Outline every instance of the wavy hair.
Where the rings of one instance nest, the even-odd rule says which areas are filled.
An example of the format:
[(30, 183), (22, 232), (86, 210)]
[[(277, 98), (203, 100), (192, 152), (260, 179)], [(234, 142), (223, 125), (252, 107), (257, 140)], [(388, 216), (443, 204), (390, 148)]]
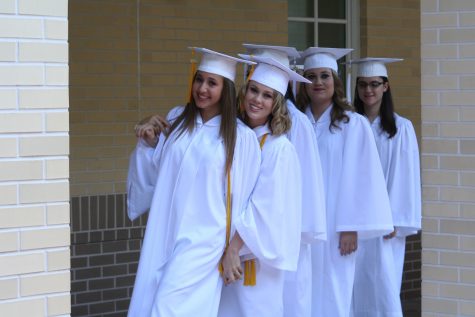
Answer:
[[(337, 129), (341, 129), (338, 124), (341, 122), (348, 123), (350, 119), (345, 113), (345, 111), (349, 111), (354, 112), (354, 109), (351, 105), (347, 100), (345, 96), (344, 88), (342, 80), (339, 78), (337, 73), (333, 70), (331, 70), (333, 81), (334, 79), (334, 93), (332, 97), (333, 107), (330, 114), (331, 118), (331, 122), (329, 128), (331, 131), (333, 128)], [(298, 109), (303, 112), (305, 112), (305, 108), (312, 102), (306, 91), (305, 87), (306, 83), (300, 83), (300, 85), (296, 100)]]
[[(229, 171), (232, 165), (237, 134), (236, 109), (236, 92), (234, 82), (229, 79), (223, 77), (223, 86), (220, 100), (219, 100), (221, 116), (220, 135), (222, 138), (225, 146), (226, 156), (225, 172)], [(191, 98), (191, 101), (186, 105), (184, 110), (172, 124), (169, 130), (169, 135), (176, 129), (178, 132), (177, 138), (182, 135), (185, 131), (191, 133), (195, 128), (195, 120), (199, 110), (193, 98)], [(193, 79), (193, 83), (195, 80), (198, 72), (195, 72)]]
[[(271, 113), (268, 118), (269, 125), (272, 135), (277, 136), (281, 135), (289, 131), (291, 127), (291, 121), (285, 97), (282, 94), (275, 90), (273, 90), (273, 100), (272, 109)], [(240, 119), (242, 120), (248, 125), (247, 117), (243, 105), (247, 91), (249, 87), (249, 82), (240, 89), (238, 96), (239, 114)]]
[[(382, 129), (388, 134), (388, 139), (391, 139), (397, 133), (397, 129), (395, 116), (394, 111), (394, 106), (388, 78), (383, 76), (380, 76), (384, 83), (388, 83), (387, 91), (383, 93), (382, 100), (379, 112), (380, 121), (380, 125)], [(357, 112), (363, 115), (365, 115), (364, 103), (359, 96), (358, 92), (358, 88), (356, 86), (355, 91), (355, 96), (354, 105)], [(358, 83), (359, 76), (356, 81)]]

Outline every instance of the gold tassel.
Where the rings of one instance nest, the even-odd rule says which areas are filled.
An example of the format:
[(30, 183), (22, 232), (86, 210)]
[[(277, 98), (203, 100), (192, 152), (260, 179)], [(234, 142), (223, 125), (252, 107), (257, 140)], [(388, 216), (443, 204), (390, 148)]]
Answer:
[(191, 64), (189, 78), (189, 85), (188, 94), (187, 99), (188, 97), (188, 102), (191, 102), (192, 98), (193, 98), (192, 93), (193, 78), (194, 76), (195, 75), (197, 62), (195, 58), (195, 51), (196, 50), (192, 49), (192, 56), (190, 60)]
[(246, 260), (244, 263), (244, 280), (243, 285), (246, 286), (255, 286), (256, 284), (256, 266), (255, 259), (250, 259), (252, 260)]
[(250, 69), (247, 77), (246, 82), (250, 82), (249, 81), (252, 76), (255, 69), (255, 65), (253, 64)]

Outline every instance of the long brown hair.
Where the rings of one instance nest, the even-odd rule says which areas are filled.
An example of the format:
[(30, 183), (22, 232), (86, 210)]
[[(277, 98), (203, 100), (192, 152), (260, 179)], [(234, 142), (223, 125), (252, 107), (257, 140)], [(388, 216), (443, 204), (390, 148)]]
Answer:
[[(270, 130), (273, 135), (278, 136), (285, 133), (289, 131), (291, 127), (291, 121), (285, 98), (282, 94), (275, 90), (273, 90), (273, 101), (271, 114), (270, 114), (268, 119)], [(249, 82), (240, 89), (238, 96), (238, 105), (243, 105), (247, 91), (249, 87)], [(240, 106), (239, 116), (246, 124), (248, 123), (247, 118), (244, 107)]]
[[(222, 138), (225, 146), (226, 156), (225, 172), (229, 171), (232, 165), (237, 133), (237, 125), (236, 118), (237, 114), (236, 109), (236, 94), (234, 82), (227, 78), (223, 77), (223, 86), (220, 100), (219, 100), (221, 115), (220, 135)], [(186, 105), (184, 110), (172, 124), (169, 130), (169, 135), (176, 129), (178, 132), (177, 138), (186, 131), (190, 133), (195, 129), (195, 120), (199, 110), (193, 98), (191, 98), (191, 101)], [(198, 72), (195, 72), (193, 79), (193, 83), (195, 80)]]
[[(340, 129), (338, 124), (341, 122), (348, 123), (350, 119), (345, 113), (345, 111), (349, 111), (354, 112), (354, 109), (345, 97), (344, 87), (342, 81), (334, 70), (331, 70), (332, 75), (334, 83), (334, 93), (332, 97), (333, 107), (330, 114), (331, 118), (331, 122), (329, 127), (330, 131), (333, 128)], [(305, 88), (306, 83), (301, 83), (299, 89), (296, 100), (298, 109), (304, 112), (306, 107), (311, 103), (310, 97), (308, 95)]]

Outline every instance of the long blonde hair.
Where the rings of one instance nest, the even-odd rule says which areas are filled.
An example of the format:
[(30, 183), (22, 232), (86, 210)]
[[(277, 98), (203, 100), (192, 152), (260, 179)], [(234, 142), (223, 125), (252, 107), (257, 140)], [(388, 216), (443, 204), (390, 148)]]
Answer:
[[(279, 92), (273, 89), (273, 101), (271, 114), (270, 114), (268, 119), (269, 125), (272, 135), (278, 136), (285, 133), (289, 131), (291, 127), (291, 121), (285, 97)], [(239, 113), (239, 117), (247, 124), (247, 118), (245, 110), (243, 106), (245, 98), (246, 93), (249, 88), (249, 82), (240, 89), (238, 96)]]

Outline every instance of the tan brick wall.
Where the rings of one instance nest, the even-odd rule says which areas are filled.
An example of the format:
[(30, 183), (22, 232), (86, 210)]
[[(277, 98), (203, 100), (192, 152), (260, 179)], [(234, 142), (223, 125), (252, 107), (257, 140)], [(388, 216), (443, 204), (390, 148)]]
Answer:
[(475, 316), (475, 157), (475, 107), (474, 63), (475, 51), (475, 2), (455, 0), (421, 0), (422, 82), (422, 148), (423, 190), (424, 194), (423, 209), (423, 267), (422, 304), (423, 316)]
[(68, 54), (67, 0), (1, 0), (0, 5), (0, 316), (16, 316), (21, 317), (70, 315), (69, 209), (69, 179)]
[(148, 114), (158, 112), (164, 114), (172, 107), (183, 103), (186, 97), (190, 54), (187, 46), (202, 46), (234, 55), (242, 51), (241, 42), (287, 44), (287, 1), (263, 0), (248, 6), (237, 0), (198, 0), (194, 1), (134, 0), (113, 1), (109, 0), (70, 0), (70, 16), (69, 21), (71, 100), (70, 116), (71, 128), (71, 195), (76, 196), (124, 192), (128, 157), (135, 143), (132, 129), (138, 119)]

